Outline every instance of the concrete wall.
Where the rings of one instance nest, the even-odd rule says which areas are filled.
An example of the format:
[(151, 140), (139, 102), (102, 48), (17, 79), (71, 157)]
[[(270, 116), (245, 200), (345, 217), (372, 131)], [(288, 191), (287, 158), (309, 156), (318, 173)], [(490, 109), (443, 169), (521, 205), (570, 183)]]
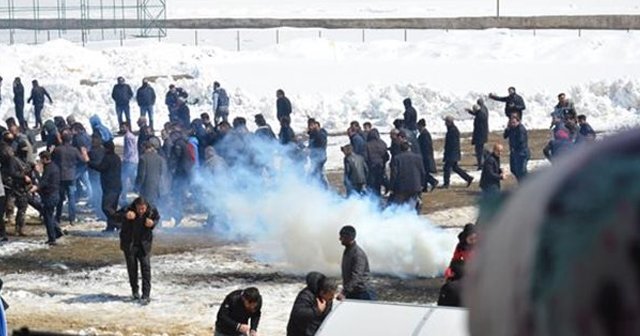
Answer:
[[(522, 29), (591, 29), (614, 30), (640, 29), (640, 15), (595, 15), (591, 16), (548, 16), (526, 17), (470, 17), (448, 18), (410, 18), (388, 19), (273, 19), (269, 18), (251, 19), (175, 19), (165, 20), (166, 29), (209, 29), (250, 28), (257, 29), (282, 27), (344, 29), (350, 28), (361, 29), (478, 29), (499, 28)], [(49, 19), (34, 20), (30, 19), (0, 19), (0, 29), (50, 30), (61, 29), (73, 30), (111, 28), (143, 28), (138, 20), (91, 20), (69, 19), (65, 20)]]

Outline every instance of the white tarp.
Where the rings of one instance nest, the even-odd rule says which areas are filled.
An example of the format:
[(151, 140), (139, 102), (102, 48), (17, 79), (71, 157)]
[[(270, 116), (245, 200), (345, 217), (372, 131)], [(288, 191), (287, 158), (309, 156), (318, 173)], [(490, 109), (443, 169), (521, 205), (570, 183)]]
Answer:
[(337, 304), (331, 313), (326, 319), (316, 335), (320, 336), (363, 335), (373, 336), (378, 335), (416, 336), (435, 335), (458, 336), (468, 336), (467, 325), (467, 310), (463, 309), (413, 305), (378, 302), (346, 300)]

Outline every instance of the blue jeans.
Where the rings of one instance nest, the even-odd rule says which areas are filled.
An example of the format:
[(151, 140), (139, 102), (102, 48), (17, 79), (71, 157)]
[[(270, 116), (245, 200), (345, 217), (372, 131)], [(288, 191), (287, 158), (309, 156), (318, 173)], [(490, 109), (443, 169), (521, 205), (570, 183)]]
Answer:
[(76, 180), (76, 187), (78, 190), (79, 188), (77, 198), (81, 191), (85, 194), (82, 196), (92, 200), (92, 186), (89, 179), (89, 174), (87, 169), (77, 169)]
[(146, 106), (140, 106), (140, 116), (143, 117), (148, 115), (149, 126), (153, 129), (153, 113), (154, 115), (153, 105), (150, 105)]
[(123, 120), (123, 114), (126, 119), (127, 124), (131, 125), (130, 113), (130, 109), (129, 105), (125, 105), (121, 106), (116, 105), (116, 111), (119, 125), (121, 125), (125, 120)]
[(61, 218), (63, 205), (66, 196), (68, 205), (69, 220), (71, 223), (75, 222), (76, 216), (76, 190), (75, 181), (61, 181), (60, 186), (60, 197), (58, 201), (58, 205), (56, 209), (56, 221), (59, 222)]
[(354, 292), (346, 293), (345, 297), (348, 299), (363, 300), (375, 301), (377, 298), (377, 296), (375, 292), (371, 290), (364, 290), (366, 291)]
[(137, 164), (129, 162), (122, 162), (122, 166), (121, 175), (123, 188), (120, 197), (119, 206), (125, 206), (128, 204), (127, 199), (127, 194), (132, 191), (133, 191), (137, 172)]
[(89, 181), (92, 189), (92, 193), (89, 202), (91, 207), (93, 211), (96, 215), (99, 220), (105, 220), (106, 218), (102, 211), (102, 191), (100, 179), (100, 173), (94, 170), (89, 170), (88, 174), (89, 176)]

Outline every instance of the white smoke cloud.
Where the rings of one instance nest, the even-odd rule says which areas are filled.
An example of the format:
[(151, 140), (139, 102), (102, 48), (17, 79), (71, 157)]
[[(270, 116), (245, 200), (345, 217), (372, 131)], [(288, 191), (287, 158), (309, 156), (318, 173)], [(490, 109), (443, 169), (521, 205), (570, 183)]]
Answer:
[(367, 253), (373, 272), (403, 275), (434, 276), (441, 274), (449, 261), (457, 240), (454, 232), (436, 227), (407, 207), (389, 207), (381, 210), (378, 200), (358, 197), (345, 199), (334, 191), (325, 189), (318, 181), (308, 176), (299, 156), (291, 157), (296, 150), (258, 139), (249, 133), (242, 135), (234, 133), (217, 146), (221, 153), (232, 153), (235, 162), (225, 169), (217, 170), (213, 173), (203, 167), (195, 175), (195, 183), (201, 186), (202, 191), (197, 196), (205, 208), (217, 217), (216, 232), (232, 239), (240, 238), (249, 240), (252, 251), (258, 258), (279, 264), (288, 271), (304, 273), (314, 269), (330, 274), (339, 274), (343, 247), (338, 242), (338, 231), (344, 225), (353, 225), (357, 230), (357, 240)]

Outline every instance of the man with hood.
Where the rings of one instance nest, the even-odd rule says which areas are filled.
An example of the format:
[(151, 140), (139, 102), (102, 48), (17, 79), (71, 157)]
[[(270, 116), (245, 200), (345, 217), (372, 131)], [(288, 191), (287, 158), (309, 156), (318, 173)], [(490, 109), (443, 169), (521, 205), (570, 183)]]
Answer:
[(35, 115), (36, 123), (34, 128), (38, 128), (43, 126), (42, 120), (42, 116), (41, 116), (45, 101), (45, 97), (49, 99), (50, 104), (53, 104), (51, 97), (47, 91), (44, 87), (40, 86), (37, 80), (33, 80), (31, 94), (26, 103), (33, 103)]
[(156, 95), (154, 89), (150, 86), (147, 78), (144, 78), (141, 87), (137, 89), (136, 95), (136, 99), (138, 104), (140, 108), (140, 116), (143, 117), (148, 115), (149, 126), (153, 129), (154, 111), (154, 107), (156, 99)]
[(105, 143), (113, 140), (113, 136), (111, 132), (107, 127), (103, 125), (99, 116), (97, 115), (93, 115), (90, 119), (90, 124), (94, 135), (96, 134), (99, 136), (103, 143)]
[(287, 327), (287, 336), (313, 336), (317, 331), (324, 320), (331, 311), (333, 301), (337, 288), (337, 284), (323, 274), (318, 272), (309, 272), (306, 277), (306, 282), (307, 286), (296, 296)]
[(381, 196), (381, 188), (385, 183), (385, 167), (390, 158), (386, 143), (380, 139), (378, 129), (374, 128), (368, 131), (368, 137), (365, 149), (365, 155), (364, 157), (368, 167), (369, 173), (367, 185), (370, 190), (376, 195)]
[(125, 120), (123, 120), (123, 113), (127, 123), (131, 128), (130, 110), (129, 103), (133, 96), (133, 92), (130, 86), (126, 83), (124, 77), (117, 77), (117, 84), (113, 86), (112, 94), (112, 98), (116, 104), (115, 108), (118, 120), (118, 125), (121, 125)]
[(403, 115), (405, 128), (413, 132), (416, 132), (417, 128), (417, 112), (413, 106), (412, 107), (412, 102), (410, 98), (406, 98), (403, 102), (405, 109), (405, 111)]

